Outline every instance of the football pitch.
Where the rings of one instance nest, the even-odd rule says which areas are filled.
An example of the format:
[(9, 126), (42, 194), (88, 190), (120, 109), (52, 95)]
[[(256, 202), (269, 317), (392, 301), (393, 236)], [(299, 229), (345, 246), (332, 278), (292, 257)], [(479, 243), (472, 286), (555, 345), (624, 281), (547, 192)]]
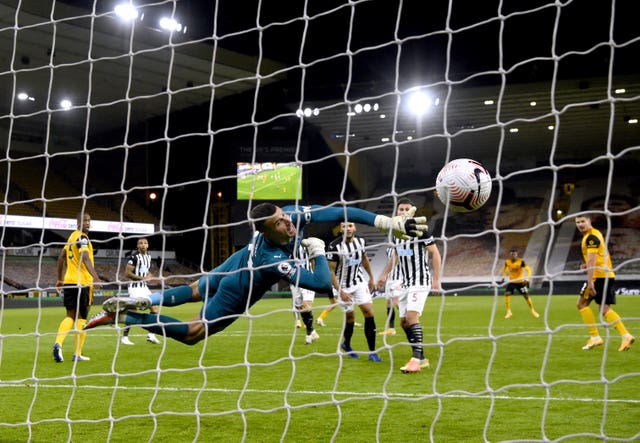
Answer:
[[(304, 330), (295, 328), (289, 299), (264, 299), (253, 306), (250, 318), (241, 318), (226, 330), (192, 347), (168, 339), (161, 345), (146, 344), (143, 329), (133, 329), (130, 335), (136, 346), (119, 345), (120, 328), (104, 327), (89, 331), (83, 352), (92, 360), (75, 364), (71, 360), (74, 337), (69, 334), (64, 346), (64, 363), (54, 363), (51, 354), (56, 329), (65, 312), (62, 307), (2, 309), (0, 320), (0, 396), (0, 442), (47, 441), (101, 442), (150, 441), (159, 442), (224, 441), (273, 442), (391, 442), (424, 441), (446, 442), (549, 441), (593, 442), (605, 440), (632, 441), (640, 438), (640, 342), (628, 352), (617, 352), (620, 339), (615, 329), (599, 326), (606, 345), (587, 352), (580, 350), (588, 335), (575, 306), (576, 296), (532, 296), (540, 318), (534, 320), (521, 297), (512, 297), (513, 318), (505, 320), (503, 296), (430, 296), (422, 320), (425, 330), (425, 346), (432, 368), (416, 374), (400, 374), (399, 369), (411, 355), (404, 333), (377, 339), (382, 363), (369, 362), (364, 352), (357, 361), (339, 353), (342, 315), (338, 308), (327, 317), (327, 327), (317, 327), (321, 339), (312, 345), (304, 345)], [(617, 308), (630, 332), (640, 337), (640, 296), (619, 296)], [(194, 316), (201, 304), (189, 304), (163, 310), (166, 314), (186, 320)], [(375, 299), (377, 330), (383, 330), (385, 317), (384, 299)], [(362, 327), (356, 327), (352, 343), (355, 350), (367, 350)], [(316, 300), (315, 317), (327, 300)]]

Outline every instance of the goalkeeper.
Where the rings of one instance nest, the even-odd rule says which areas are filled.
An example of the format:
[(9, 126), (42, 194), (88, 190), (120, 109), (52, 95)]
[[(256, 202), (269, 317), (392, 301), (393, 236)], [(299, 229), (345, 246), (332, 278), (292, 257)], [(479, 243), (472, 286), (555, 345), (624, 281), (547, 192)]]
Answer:
[[(223, 330), (237, 319), (266, 293), (272, 285), (283, 279), (300, 287), (316, 291), (326, 292), (332, 288), (330, 272), (325, 255), (324, 242), (314, 238), (302, 240), (311, 258), (317, 258), (314, 272), (302, 268), (293, 258), (293, 252), (302, 236), (300, 232), (306, 224), (313, 222), (338, 222), (347, 219), (352, 222), (374, 226), (384, 232), (392, 232), (395, 236), (407, 239), (411, 236), (421, 236), (427, 229), (425, 217), (413, 218), (415, 207), (406, 214), (392, 218), (356, 208), (340, 208), (316, 206), (289, 206), (281, 208), (270, 203), (262, 203), (252, 208), (250, 215), (257, 231), (249, 244), (229, 257), (226, 261), (190, 285), (184, 285), (153, 294), (148, 298), (113, 297), (103, 303), (103, 311), (95, 316), (86, 324), (85, 329), (121, 322), (128, 326), (133, 325), (141, 326), (149, 332), (164, 335), (186, 344), (193, 345), (211, 335)], [(169, 316), (128, 311), (132, 309), (146, 310), (151, 306), (174, 306), (199, 301), (205, 302), (200, 312), (191, 322), (183, 322)]]

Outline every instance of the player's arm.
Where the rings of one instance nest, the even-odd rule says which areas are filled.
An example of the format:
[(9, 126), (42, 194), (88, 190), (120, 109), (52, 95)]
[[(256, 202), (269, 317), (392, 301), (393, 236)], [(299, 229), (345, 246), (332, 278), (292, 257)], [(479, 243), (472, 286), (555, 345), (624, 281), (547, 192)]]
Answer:
[(306, 248), (309, 259), (315, 262), (313, 271), (298, 266), (296, 272), (288, 280), (293, 284), (300, 287), (318, 292), (330, 290), (332, 281), (325, 251), (324, 242), (317, 238), (308, 238), (303, 240), (301, 244)]
[(375, 280), (372, 271), (369, 258), (368, 257), (366, 253), (363, 256), (362, 266), (363, 266), (369, 277), (368, 285), (370, 293), (371, 291), (372, 293), (375, 288)]
[(587, 275), (587, 284), (589, 292), (592, 296), (597, 294), (594, 283), (594, 277), (595, 273), (596, 265), (597, 252), (589, 250), (588, 251), (586, 263)]
[(529, 283), (527, 282), (531, 279), (532, 273), (532, 271), (529, 265), (525, 264), (523, 269), (525, 274), (524, 277), (525, 283)]
[(384, 291), (386, 282), (389, 274), (393, 268), (397, 265), (397, 251), (394, 249), (386, 264), (384, 269), (378, 280), (377, 284), (380, 291)]
[(97, 273), (92, 262), (91, 262), (88, 251), (81, 250), (81, 262), (83, 263), (87, 270), (92, 276), (94, 280), (94, 283), (98, 282), (102, 282), (100, 277)]
[(437, 246), (435, 243), (433, 243), (427, 246), (427, 250), (431, 255), (431, 264), (433, 281), (432, 286), (432, 291), (442, 291), (440, 280), (441, 280), (441, 274), (442, 262), (441, 255)]
[(417, 208), (412, 207), (407, 213), (399, 216), (389, 217), (357, 208), (347, 207), (326, 207), (318, 205), (294, 207), (286, 207), (282, 209), (286, 212), (290, 212), (292, 220), (296, 223), (301, 216), (301, 225), (313, 222), (320, 223), (324, 222), (328, 223), (332, 222), (335, 223), (347, 220), (350, 222), (364, 224), (375, 227), (382, 232), (392, 232), (394, 236), (404, 239), (408, 239), (412, 236), (419, 237), (427, 230), (427, 226), (426, 217), (413, 217)]
[(60, 252), (57, 262), (57, 280), (56, 287), (62, 287), (64, 283), (64, 275), (66, 259), (66, 249), (63, 247)]

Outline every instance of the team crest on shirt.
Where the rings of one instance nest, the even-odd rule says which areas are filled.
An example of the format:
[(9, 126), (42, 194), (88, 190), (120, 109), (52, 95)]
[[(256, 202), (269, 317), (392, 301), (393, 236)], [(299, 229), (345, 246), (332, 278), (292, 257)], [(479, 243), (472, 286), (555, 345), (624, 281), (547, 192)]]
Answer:
[(279, 273), (286, 277), (292, 277), (295, 272), (295, 270), (291, 265), (290, 263), (286, 262), (282, 262), (278, 264), (278, 269)]

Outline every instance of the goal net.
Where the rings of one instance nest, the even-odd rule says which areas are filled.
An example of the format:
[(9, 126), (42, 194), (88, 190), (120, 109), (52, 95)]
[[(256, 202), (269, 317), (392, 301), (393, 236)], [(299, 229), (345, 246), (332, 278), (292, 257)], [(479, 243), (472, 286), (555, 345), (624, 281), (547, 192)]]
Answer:
[[(127, 441), (208, 441), (224, 438), (236, 441), (633, 441), (640, 438), (637, 416), (640, 377), (638, 351), (618, 352), (624, 333), (640, 335), (640, 74), (637, 61), (640, 37), (632, 1), (495, 1), (338, 0), (311, 2), (159, 0), (155, 1), (0, 0), (0, 369), (0, 441)], [(190, 284), (252, 241), (251, 209), (261, 202), (358, 208), (389, 216), (406, 196), (427, 219), (442, 258), (441, 291), (430, 294), (421, 318), (424, 350), (431, 366), (411, 375), (400, 372), (412, 351), (396, 309), (390, 309), (382, 287), (375, 291), (376, 351), (383, 362), (370, 362), (364, 327), (355, 326), (352, 343), (357, 359), (341, 351), (345, 317), (339, 308), (315, 321), (333, 301), (317, 293), (312, 308), (317, 339), (306, 345), (308, 330), (297, 325), (290, 287), (282, 280), (226, 329), (190, 347), (158, 333), (160, 344), (147, 343), (147, 330), (121, 325), (88, 330), (83, 351), (92, 360), (75, 362), (72, 349), (82, 335), (74, 325), (64, 343), (64, 362), (56, 363), (51, 351), (66, 312), (58, 288), (58, 258), (81, 213), (89, 213), (96, 271), (104, 283), (94, 289), (93, 315), (107, 298), (128, 294), (127, 262), (141, 237), (148, 238), (155, 292)], [(585, 352), (589, 330), (575, 304), (587, 274), (575, 217), (587, 214), (603, 235), (614, 267), (618, 320), (592, 306), (602, 345)], [(435, 195), (435, 178), (444, 165), (460, 157), (478, 161), (492, 174), (492, 193), (486, 205), (469, 213), (454, 212)], [(359, 223), (355, 234), (365, 238), (372, 272), (377, 280), (386, 266), (391, 237)], [(512, 249), (530, 267), (528, 298), (511, 288), (503, 267)], [(201, 302), (161, 307), (161, 314), (186, 322), (200, 313)], [(337, 234), (335, 223), (308, 224), (304, 233), (330, 242)], [(365, 323), (357, 307), (356, 323)], [(133, 346), (122, 343), (128, 333)]]

